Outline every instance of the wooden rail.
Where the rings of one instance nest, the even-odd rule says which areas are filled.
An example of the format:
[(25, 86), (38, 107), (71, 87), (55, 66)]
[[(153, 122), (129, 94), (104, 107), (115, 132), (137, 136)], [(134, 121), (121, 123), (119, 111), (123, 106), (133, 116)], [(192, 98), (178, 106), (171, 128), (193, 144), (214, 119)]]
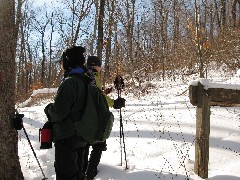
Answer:
[[(189, 85), (189, 97), (191, 105), (197, 106), (196, 113), (196, 132), (195, 153), (195, 157), (194, 172), (203, 179), (208, 178), (208, 174), (209, 152), (209, 146), (210, 124), (210, 106), (218, 106), (227, 107), (240, 106), (240, 89), (240, 85), (229, 85), (228, 90), (223, 87), (228, 85), (220, 85), (214, 84), (208, 83), (207, 89), (200, 81), (195, 85)], [(234, 89), (229, 89), (229, 87), (232, 88)]]

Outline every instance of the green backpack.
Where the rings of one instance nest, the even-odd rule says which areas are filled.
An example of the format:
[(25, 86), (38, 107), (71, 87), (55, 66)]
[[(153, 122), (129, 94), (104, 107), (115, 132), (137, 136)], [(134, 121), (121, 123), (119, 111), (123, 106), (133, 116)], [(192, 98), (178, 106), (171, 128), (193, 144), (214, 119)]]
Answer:
[(109, 137), (112, 130), (114, 118), (113, 113), (109, 111), (109, 107), (105, 97), (96, 85), (96, 83), (89, 81), (89, 78), (85, 75), (80, 75), (79, 78), (86, 84), (87, 92), (85, 103), (85, 108), (81, 115), (80, 116), (79, 121), (74, 122), (75, 128), (78, 136), (80, 136), (87, 142), (91, 144), (92, 144), (105, 141)]

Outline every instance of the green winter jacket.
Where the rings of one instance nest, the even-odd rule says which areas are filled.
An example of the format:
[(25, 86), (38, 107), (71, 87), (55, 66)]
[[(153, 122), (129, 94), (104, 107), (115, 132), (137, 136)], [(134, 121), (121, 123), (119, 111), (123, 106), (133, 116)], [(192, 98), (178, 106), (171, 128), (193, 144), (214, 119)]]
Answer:
[(84, 108), (86, 95), (86, 86), (83, 81), (79, 78), (75, 76), (71, 76), (73, 77), (67, 77), (62, 83), (58, 89), (57, 94), (55, 97), (55, 99), (54, 103), (48, 105), (45, 110), (47, 112), (49, 119), (49, 121), (53, 123), (53, 141), (66, 138), (76, 134), (76, 131), (74, 127), (74, 122), (79, 120), (80, 115)]

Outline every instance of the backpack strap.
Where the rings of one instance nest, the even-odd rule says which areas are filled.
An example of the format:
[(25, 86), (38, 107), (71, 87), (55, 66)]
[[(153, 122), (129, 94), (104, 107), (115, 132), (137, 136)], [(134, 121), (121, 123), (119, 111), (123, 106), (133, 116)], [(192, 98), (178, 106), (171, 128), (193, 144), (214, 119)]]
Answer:
[(90, 79), (86, 76), (88, 75), (85, 75), (85, 72), (84, 74), (80, 74), (76, 76), (76, 77), (80, 79), (85, 83), (83, 84), (88, 85), (90, 83)]

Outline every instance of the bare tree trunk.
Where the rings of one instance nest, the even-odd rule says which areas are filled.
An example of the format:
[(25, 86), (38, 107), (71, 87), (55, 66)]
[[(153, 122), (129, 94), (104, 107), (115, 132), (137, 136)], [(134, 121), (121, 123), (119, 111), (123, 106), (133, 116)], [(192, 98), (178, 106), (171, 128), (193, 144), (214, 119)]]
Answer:
[(29, 58), (28, 67), (27, 77), (28, 85), (28, 89), (32, 89), (31, 88), (33, 85), (32, 71), (33, 67), (33, 60), (31, 48), (29, 43), (27, 41), (28, 60)]
[(204, 66), (203, 58), (202, 49), (201, 38), (202, 38), (200, 30), (200, 11), (197, 4), (196, 0), (195, 1), (195, 18), (196, 30), (196, 34), (197, 50), (197, 55), (199, 60), (198, 64), (199, 62), (199, 68), (200, 78), (204, 78), (203, 66)]
[(180, 23), (179, 16), (180, 11), (179, 13), (179, 4), (177, 0), (174, 0), (173, 9), (174, 13), (173, 11), (174, 15), (174, 47), (177, 43), (178, 44), (180, 32), (179, 27)]
[(221, 31), (221, 21), (218, 11), (219, 8), (216, 0), (214, 0), (215, 6), (215, 12), (217, 17), (217, 21), (218, 27), (220, 30), (218, 31)]
[(161, 18), (161, 28), (160, 26), (161, 32), (161, 36), (162, 40), (161, 45), (162, 63), (162, 77), (164, 82), (165, 78), (165, 74), (166, 66), (165, 68), (167, 56), (166, 50), (167, 52), (167, 38), (165, 28), (166, 30), (166, 22), (165, 22), (167, 17), (165, 16), (168, 16), (164, 14), (164, 10), (163, 3), (161, 0), (160, 4), (160, 8), (159, 10)]
[(224, 33), (226, 25), (226, 0), (221, 0), (221, 10), (222, 24), (222, 29), (223, 33)]
[(94, 46), (94, 42), (96, 38), (97, 27), (98, 23), (99, 11), (98, 0), (96, 0), (94, 1), (95, 5), (95, 8), (96, 12), (95, 16), (94, 25), (93, 35), (92, 39), (90, 43), (90, 50), (89, 48), (90, 55), (93, 55), (95, 51), (96, 50)]
[(233, 27), (236, 27), (236, 8), (237, 0), (232, 0), (232, 15)]
[(0, 136), (0, 173), (1, 179), (6, 180), (24, 180), (21, 170), (18, 154), (18, 140), (17, 131), (11, 126), (11, 122), (14, 116), (15, 102), (15, 60), (16, 46), (17, 36), (16, 34), (17, 30), (15, 24), (15, 0), (0, 0), (0, 35), (1, 33), (0, 40), (0, 92), (0, 127), (1, 131)]
[[(152, 45), (153, 47), (153, 68), (155, 68), (155, 70), (159, 69), (159, 64), (162, 63), (162, 57), (161, 59), (162, 55), (161, 50), (159, 51), (156, 50), (159, 49), (160, 45), (160, 36), (159, 36), (160, 34), (158, 29), (159, 25), (157, 22), (158, 19), (157, 14), (157, 10), (158, 9), (154, 8), (154, 25), (153, 29), (154, 35), (152, 36), (150, 36)], [(144, 46), (145, 46), (145, 48), (149, 49), (149, 42), (147, 41)], [(145, 31), (145, 36), (146, 38), (147, 34)]]
[(49, 61), (49, 65), (48, 72), (49, 70), (48, 77), (48, 86), (47, 84), (48, 88), (50, 85), (51, 80), (52, 82), (52, 73), (53, 75), (52, 70), (52, 57), (53, 53), (51, 52), (53, 52), (52, 47), (53, 36), (54, 28), (53, 18), (54, 16), (52, 12), (50, 23), (51, 27), (50, 40), (49, 48), (50, 50)]
[(101, 84), (103, 84), (103, 88), (105, 88), (105, 83), (110, 74), (110, 61), (109, 63), (110, 59), (112, 46), (111, 47), (112, 37), (112, 33), (114, 17), (115, 5), (115, 1), (113, 0), (111, 2), (111, 4), (108, 0), (108, 10), (109, 14), (108, 31), (108, 35), (106, 49), (106, 55), (104, 71), (103, 83)]
[(21, 38), (19, 38), (20, 43), (19, 58), (18, 66), (17, 81), (17, 97), (20, 98), (21, 98), (24, 93), (24, 86), (23, 82), (24, 76), (24, 66), (23, 68), (24, 64), (24, 38), (23, 25), (24, 24), (20, 23), (20, 34)]
[(45, 28), (43, 32), (42, 30), (41, 35), (42, 35), (41, 38), (42, 36), (41, 41), (42, 52), (42, 56), (41, 67), (42, 65), (41, 74), (41, 83), (43, 87), (45, 86), (44, 82), (45, 84), (44, 78), (45, 80), (45, 64), (46, 60), (45, 49), (44, 37), (45, 33), (44, 31), (45, 31)]
[(209, 37), (210, 35), (210, 41), (213, 42), (214, 38), (214, 20), (213, 9), (213, 5), (211, 2), (210, 7), (210, 31), (209, 29), (210, 33)]
[[(239, 9), (238, 7), (239, 12), (238, 15), (239, 13), (238, 17), (240, 17), (240, 0), (238, 0)], [(238, 25), (240, 28), (240, 18), (238, 18), (239, 22), (238, 20)]]
[(15, 36), (16, 40), (15, 45), (15, 50), (17, 47), (17, 39), (19, 31), (19, 28), (17, 27), (19, 27), (22, 20), (22, 12), (21, 11), (23, 2), (21, 1), (23, 0), (18, 0), (18, 3), (16, 15), (17, 16), (16, 19), (16, 23), (15, 23), (17, 28), (15, 28)]
[(22, 97), (26, 97), (26, 96), (28, 89), (26, 78), (27, 76), (27, 63), (25, 43), (25, 35), (23, 25), (23, 23), (19, 23), (21, 24), (21, 36), (22, 34), (21, 41), (21, 55), (20, 53), (21, 59), (20, 57), (21, 63), (21, 69), (20, 84), (19, 82), (20, 86), (22, 95)]
[(100, 0), (100, 9), (99, 13), (98, 26), (98, 34), (97, 49), (97, 55), (102, 62), (102, 57), (103, 41), (103, 30), (104, 14), (105, 4), (105, 0)]
[[(240, 14), (240, 0), (232, 0), (232, 15), (233, 27), (237, 27), (237, 23), (236, 18), (237, 17), (236, 15), (237, 5), (238, 2), (239, 6), (239, 16)], [(239, 25), (240, 27), (240, 23), (239, 21)], [(240, 22), (240, 17), (239, 20)]]
[(120, 57), (120, 47), (118, 39), (118, 28), (117, 23), (114, 23), (114, 62), (116, 62), (116, 68), (115, 66), (116, 72), (117, 75), (119, 71), (119, 63), (121, 62)]
[(50, 18), (47, 12), (45, 14), (45, 18), (42, 20), (46, 22), (41, 22), (36, 19), (34, 19), (34, 20), (36, 24), (32, 26), (40, 33), (41, 37), (41, 43), (40, 41), (41, 47), (42, 58), (41, 61), (40, 80), (41, 86), (45, 87), (47, 81), (45, 80), (46, 78), (46, 63), (47, 59), (46, 54), (46, 49), (45, 36), (47, 32), (47, 27), (49, 24), (51, 19)]
[(134, 66), (135, 65), (133, 57), (133, 35), (134, 25), (135, 9), (135, 0), (131, 0), (132, 5), (132, 9), (129, 8), (131, 7), (129, 1), (130, 0), (127, 0), (126, 3), (127, 3), (126, 6), (126, 10), (127, 22), (126, 26), (127, 36), (128, 54), (129, 62), (131, 62), (133, 66), (132, 68), (135, 69)]
[(73, 17), (71, 23), (71, 28), (72, 26), (71, 31), (71, 36), (72, 42), (69, 44), (74, 45), (75, 44), (74, 39), (74, 25), (75, 21), (74, 23), (75, 19), (75, 14), (76, 14), (75, 10), (76, 12), (75, 4), (75, 0), (72, 0), (72, 11)]

